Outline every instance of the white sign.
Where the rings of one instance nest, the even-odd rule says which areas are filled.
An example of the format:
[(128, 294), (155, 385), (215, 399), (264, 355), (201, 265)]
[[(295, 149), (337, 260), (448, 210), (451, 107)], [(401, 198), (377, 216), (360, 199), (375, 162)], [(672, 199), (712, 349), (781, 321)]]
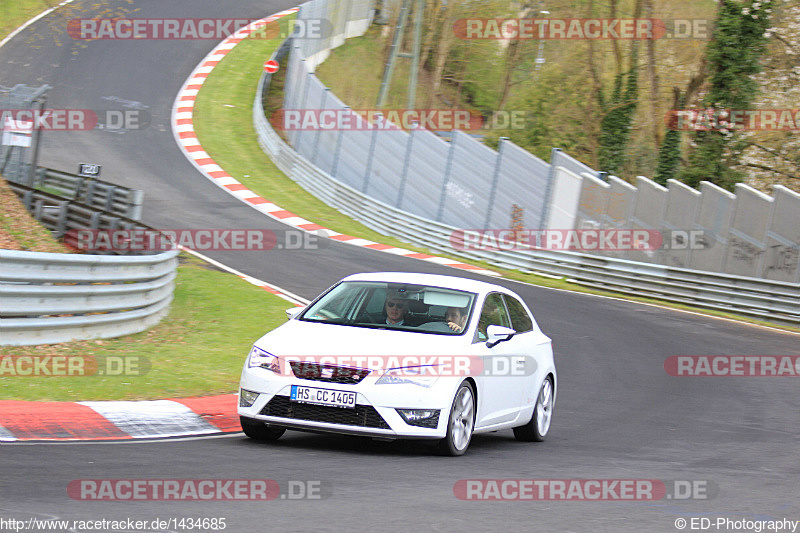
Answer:
[(11, 117), (6, 117), (3, 127), (2, 144), (8, 146), (13, 146), (30, 147), (32, 143), (33, 122), (29, 121), (16, 120)]

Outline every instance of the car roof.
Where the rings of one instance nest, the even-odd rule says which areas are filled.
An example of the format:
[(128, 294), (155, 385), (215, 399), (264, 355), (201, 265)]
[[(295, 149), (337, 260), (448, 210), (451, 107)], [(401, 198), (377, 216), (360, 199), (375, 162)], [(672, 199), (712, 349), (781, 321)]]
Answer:
[(372, 272), (354, 274), (346, 277), (341, 281), (371, 281), (427, 285), (479, 293), (484, 293), (496, 291), (514, 294), (513, 292), (501, 286), (481, 281), (461, 277), (433, 274), (402, 272)]

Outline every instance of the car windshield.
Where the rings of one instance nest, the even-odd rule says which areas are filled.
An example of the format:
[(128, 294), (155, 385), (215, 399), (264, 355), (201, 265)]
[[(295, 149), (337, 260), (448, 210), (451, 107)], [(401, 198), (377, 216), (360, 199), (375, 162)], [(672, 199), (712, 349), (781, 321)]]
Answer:
[(448, 335), (464, 334), (476, 297), (474, 293), (432, 286), (382, 282), (341, 282), (304, 311), (298, 319), (305, 321), (324, 322), (359, 327), (389, 329)]

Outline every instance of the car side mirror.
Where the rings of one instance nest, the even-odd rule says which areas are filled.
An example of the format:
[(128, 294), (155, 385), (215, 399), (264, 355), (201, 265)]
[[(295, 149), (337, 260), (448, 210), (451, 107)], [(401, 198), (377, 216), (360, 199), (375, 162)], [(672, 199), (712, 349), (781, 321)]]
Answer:
[(305, 307), (295, 307), (288, 309), (285, 311), (287, 316), (287, 320), (291, 320), (298, 316), (297, 315), (305, 309)]
[(514, 329), (497, 325), (489, 325), (486, 330), (488, 339), (486, 345), (491, 348), (500, 343), (509, 340), (517, 333)]

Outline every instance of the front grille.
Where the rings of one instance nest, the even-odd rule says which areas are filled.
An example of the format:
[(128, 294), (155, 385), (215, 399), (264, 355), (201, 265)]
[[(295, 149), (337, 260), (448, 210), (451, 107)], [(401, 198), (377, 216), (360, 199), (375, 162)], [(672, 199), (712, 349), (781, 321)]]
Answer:
[(301, 403), (291, 402), (287, 396), (276, 396), (260, 411), (261, 415), (320, 422), (372, 428), (390, 429), (390, 427), (374, 408), (368, 405), (356, 405), (355, 409), (342, 408)]
[(290, 366), (295, 376), (301, 379), (341, 384), (359, 384), (371, 371), (367, 369), (329, 365), (310, 362), (291, 361)]

